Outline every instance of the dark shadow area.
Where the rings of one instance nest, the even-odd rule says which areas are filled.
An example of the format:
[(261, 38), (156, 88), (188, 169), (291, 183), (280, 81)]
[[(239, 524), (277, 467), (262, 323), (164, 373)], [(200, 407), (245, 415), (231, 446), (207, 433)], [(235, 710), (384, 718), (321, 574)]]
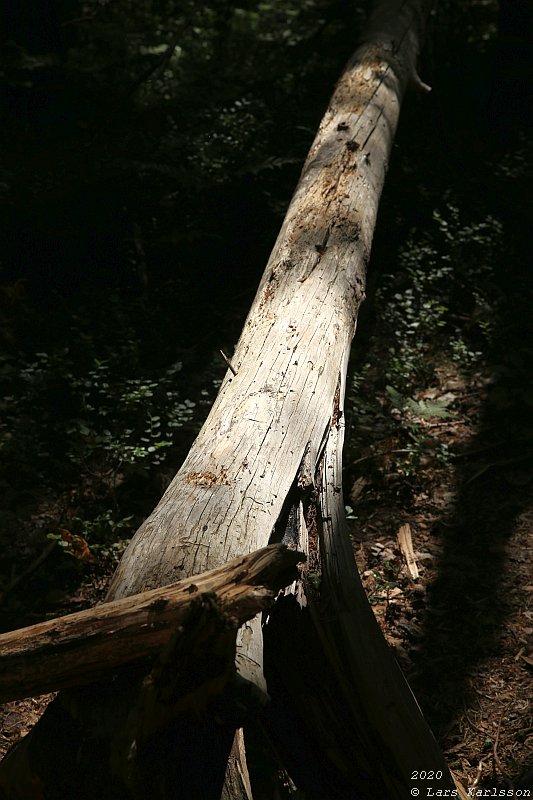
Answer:
[[(236, 13), (228, 3), (161, 4), (149, 5), (12, 1), (3, 56), (0, 210), (2, 214), (0, 290), (0, 494), (0, 562), (3, 630), (61, 614), (100, 600), (123, 545), (158, 500), (200, 428), (226, 369), (218, 350), (230, 356), (334, 83), (355, 43), (363, 10), (345, 2), (240, 4)], [(531, 144), (532, 12), (526, 0), (501, 2), (500, 38), (486, 47), (458, 35), (474, 13), (487, 14), (488, 4), (447, 3), (441, 28), (430, 31), (432, 46), (419, 71), (434, 93), (407, 98), (376, 231), (367, 299), (361, 314), (354, 362), (361, 363), (376, 326), (372, 299), (384, 271), (398, 269), (395, 256), (410, 230), (430, 224), (435, 207), (458, 198), (462, 209), (493, 215), (502, 222), (504, 249), (490, 278), (500, 299), (485, 368), (490, 380), (475, 439), (457, 457), (458, 490), (453, 509), (437, 521), (432, 532), (442, 545), (437, 577), (429, 591), (422, 635), (411, 682), (432, 727), (443, 736), (472, 697), (476, 668), (499, 655), (515, 590), (509, 568), (515, 555), (510, 544), (518, 520), (532, 502), (533, 424), (533, 291), (531, 279), (531, 182), (512, 160), (521, 136)], [(49, 536), (64, 530), (86, 539), (98, 563), (78, 560), (63, 539), (48, 553)], [(294, 773), (309, 769), (296, 751)], [(326, 788), (317, 781), (316, 794), (326, 797)], [(165, 55), (170, 40), (181, 48)], [(69, 728), (61, 741), (68, 752)], [(273, 713), (283, 714), (283, 697)]]
[[(0, 610), (5, 628), (36, 621), (46, 613), (62, 613), (80, 583), (102, 583), (115, 565), (120, 548), (160, 498), (207, 416), (226, 367), (219, 350), (231, 355), (335, 80), (354, 43), (361, 10), (342, 2), (251, 4), (153, 2), (133, 8), (130, 3), (11, 1), (2, 6), (0, 102), (1, 143), (0, 170), (0, 385), (0, 494), (0, 587), (5, 593)], [(47, 536), (61, 537), (60, 530), (86, 539), (98, 563), (84, 563), (49, 546)]]
[[(522, 142), (532, 137), (531, 110), (532, 49), (526, 45), (533, 35), (533, 16), (529, 5), (519, 2), (501, 4), (499, 38), (492, 58), (458, 59), (447, 78), (440, 110), (445, 136), (443, 162), (449, 159), (451, 183), (462, 173), (464, 180), (458, 191), (466, 202), (483, 207), (504, 224), (503, 249), (489, 278), (500, 298), (485, 369), (487, 384), (484, 403), (478, 412), (477, 434), (456, 458), (457, 493), (451, 508), (434, 526), (432, 534), (442, 547), (436, 579), (429, 589), (422, 637), (415, 655), (415, 673), (410, 681), (433, 729), (444, 737), (467, 707), (476, 706), (476, 672), (485, 662), (501, 660), (505, 642), (513, 638), (508, 626), (511, 611), (527, 601), (514, 581), (517, 573), (527, 580), (528, 567), (524, 560), (523, 514), (531, 509), (533, 500), (533, 283), (531, 279), (531, 168), (515, 174), (505, 166)], [(514, 766), (515, 788), (526, 785), (520, 782), (532, 766), (532, 761)], [(480, 785), (495, 786), (495, 776), (488, 777)], [(510, 786), (501, 779), (500, 788)]]
[[(533, 329), (530, 309), (533, 298), (529, 266), (519, 250), (524, 241), (510, 236), (507, 245), (507, 273), (503, 278), (502, 290), (505, 301), (501, 324), (495, 332), (500, 357), (488, 366), (494, 377), (479, 417), (479, 433), (457, 460), (458, 493), (452, 510), (435, 525), (433, 534), (443, 547), (437, 566), (438, 577), (429, 589), (423, 636), (415, 658), (417, 673), (413, 678), (412, 685), (431, 724), (437, 732), (444, 733), (469, 704), (475, 703), (475, 672), (486, 660), (501, 657), (503, 641), (511, 635), (506, 625), (512, 607), (522, 589), (514, 584), (512, 567), (525, 558), (516, 537), (521, 514), (531, 508), (533, 500), (533, 421), (531, 413), (531, 398), (533, 394)], [(517, 764), (517, 774), (531, 766)]]
[[(408, 241), (410, 233), (432, 229), (434, 212), (457, 204), (462, 219), (488, 219), (495, 231), (502, 224), (501, 249), (482, 268), (480, 291), (494, 298), (492, 319), (482, 341), (483, 361), (465, 393), (483, 397), (481, 407), (469, 401), (460, 409), (471, 421), (475, 435), (450, 458), (456, 475), (453, 502), (432, 522), (429, 538), (438, 544), (437, 573), (417, 607), (425, 609), (420, 631), (418, 614), (413, 620), (412, 670), (399, 658), (424, 713), (439, 740), (454, 753), (466, 736), (463, 713), (479, 708), (475, 677), (510, 661), (521, 645), (510, 623), (529, 602), (523, 590), (531, 574), (531, 551), (526, 555), (526, 539), (533, 498), (533, 358), (531, 208), (533, 177), (529, 155), (533, 133), (530, 96), (532, 19), (530, 3), (501, 3), (498, 37), (487, 47), (473, 45), (472, 31), (451, 39), (448, 58), (426, 59), (418, 71), (434, 89), (429, 96), (407, 98), (379, 214), (370, 267), (366, 302), (361, 311), (351, 367), (359, 376), (347, 408), (352, 441), (347, 446), (345, 495), (348, 499), (356, 478), (368, 486), (369, 499), (346, 500), (354, 505), (354, 540), (371, 543), (373, 531), (393, 540), (401, 522), (417, 518), (418, 507), (412, 495), (432, 494), (432, 481), (438, 473), (437, 461), (423, 448), (432, 441), (406, 425), (400, 445), (392, 419), (386, 391), (391, 363), (391, 342), (376, 339), (396, 334), (386, 319), (385, 297), (401, 309), (405, 288), (413, 286), (402, 273), (402, 266), (429, 271), (434, 268), (429, 251), (416, 263), (421, 251)], [(452, 279), (457, 285), (433, 299), (446, 305), (445, 321), (433, 336), (449, 336), (455, 313), (466, 331), (474, 332), (479, 311), (471, 298), (461, 296), (467, 267), (457, 263)], [(422, 377), (421, 358), (412, 366), (420, 382), (411, 381), (405, 366), (406, 398), (418, 399), (412, 388), (439, 385), (431, 369), (431, 343), (425, 350), (430, 370)], [(527, 760), (507, 768), (516, 788), (530, 788), (532, 762)], [(487, 735), (477, 756), (491, 760), (499, 712), (485, 720)], [(418, 446), (418, 462), (407, 462), (412, 473), (394, 474), (396, 489), (387, 482), (394, 470), (393, 459), (408, 459)], [(488, 775), (486, 766), (480, 786), (509, 788), (502, 773)], [(531, 722), (527, 711), (516, 711), (524, 738)], [(434, 31), (433, 44), (443, 43), (447, 28)], [(529, 667), (518, 659), (517, 668), (526, 678)], [(499, 692), (495, 687), (493, 708), (498, 708)], [(417, 240), (420, 248), (429, 244), (423, 235)], [(389, 464), (375, 457), (385, 450)], [(366, 532), (359, 537), (362, 519)], [(406, 260), (406, 244), (412, 248)]]

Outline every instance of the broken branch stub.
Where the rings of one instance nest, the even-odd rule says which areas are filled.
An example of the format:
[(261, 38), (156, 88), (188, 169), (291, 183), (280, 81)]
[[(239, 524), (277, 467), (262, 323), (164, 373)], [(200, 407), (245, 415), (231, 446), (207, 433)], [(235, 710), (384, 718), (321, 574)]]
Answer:
[(171, 640), (183, 638), (183, 630), (191, 630), (190, 611), (197, 598), (202, 603), (216, 603), (219, 608), (219, 619), (230, 621), (234, 640), (238, 627), (272, 604), (278, 591), (298, 575), (296, 565), (305, 557), (280, 545), (271, 545), (248, 555), (239, 557), (221, 567), (168, 586), (100, 605), (96, 607), (0, 635), (0, 702), (86, 684), (111, 676), (120, 669), (145, 663), (158, 657)]

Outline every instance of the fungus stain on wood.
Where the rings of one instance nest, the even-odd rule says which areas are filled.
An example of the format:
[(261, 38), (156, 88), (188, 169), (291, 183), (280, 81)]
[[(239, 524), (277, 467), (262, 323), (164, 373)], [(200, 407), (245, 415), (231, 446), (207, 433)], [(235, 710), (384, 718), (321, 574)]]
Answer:
[(194, 472), (188, 473), (186, 476), (186, 481), (191, 484), (198, 486), (202, 486), (207, 488), (219, 485), (231, 485), (227, 478), (227, 472), (225, 468), (222, 468), (218, 474), (212, 471)]

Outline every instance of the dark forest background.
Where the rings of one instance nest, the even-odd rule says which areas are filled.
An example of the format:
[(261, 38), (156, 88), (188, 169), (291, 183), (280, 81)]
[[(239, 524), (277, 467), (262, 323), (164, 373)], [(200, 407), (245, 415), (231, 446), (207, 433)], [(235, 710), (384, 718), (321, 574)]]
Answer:
[[(363, 3), (344, 0), (273, 0), (269, 2), (98, 0), (4, 1), (1, 73), (0, 260), (0, 568), (5, 596), (5, 627), (32, 621), (60, 605), (88, 576), (107, 576), (141, 520), (149, 513), (181, 462), (208, 411), (226, 367), (218, 350), (231, 354), (315, 132), (340, 71), (356, 45), (366, 11)], [(445, 356), (469, 379), (490, 367), (490, 388), (484, 413), (514, 459), (516, 442), (531, 446), (533, 394), (530, 261), (533, 77), (531, 49), (532, 10), (528, 2), (448, 1), (432, 14), (420, 74), (434, 88), (430, 95), (407, 97), (381, 208), (370, 273), (370, 288), (354, 350), (347, 410), (351, 434), (347, 455), (347, 482), (357, 478), (359, 457), (390, 436), (399, 453), (397, 494), (405, 503), (417, 489), (428, 450), (441, 462), (454, 457), (443, 443), (430, 443), (413, 418), (452, 413), (445, 404), (419, 398)], [(47, 564), (26, 578), (24, 573), (44, 554)]]

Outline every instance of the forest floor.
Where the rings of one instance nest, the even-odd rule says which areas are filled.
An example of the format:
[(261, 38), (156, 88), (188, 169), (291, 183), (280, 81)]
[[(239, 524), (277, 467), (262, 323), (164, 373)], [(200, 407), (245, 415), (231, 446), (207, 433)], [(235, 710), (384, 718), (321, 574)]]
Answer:
[[(465, 787), (510, 792), (533, 788), (533, 576), (531, 570), (533, 543), (533, 333), (530, 234), (531, 226), (531, 137), (510, 145), (508, 120), (497, 148), (486, 138), (496, 102), (485, 100), (485, 113), (476, 117), (479, 86), (489, 87), (485, 61), (477, 53), (467, 68), (453, 56), (450, 76), (427, 99), (414, 101), (391, 165), (372, 255), (371, 273), (381, 263), (392, 274), (375, 277), (376, 290), (363, 309), (348, 380), (345, 497), (355, 557), (372, 609), (450, 765)], [(196, 408), (212, 399), (204, 380), (215, 351), (236, 340), (245, 308), (229, 319), (221, 316), (254, 293), (252, 254), (258, 259), (258, 230), (266, 243), (280, 221), (275, 215), (265, 224), (266, 201), (256, 207), (258, 221), (239, 260), (234, 254), (260, 180), (269, 192), (279, 177), (271, 168), (271, 185), (261, 176), (242, 197), (244, 181), (235, 184), (235, 231), (223, 216), (209, 249), (198, 251), (206, 219), (217, 220), (228, 199), (216, 192), (190, 243), (191, 256), (179, 237), (156, 253), (169, 272), (153, 270), (136, 306), (125, 292), (114, 310), (102, 299), (79, 330), (73, 347), (70, 317), (74, 293), (61, 305), (38, 315), (17, 296), (25, 294), (22, 280), (0, 288), (12, 307), (3, 330), (22, 329), (28, 390), (23, 403), (11, 387), (0, 400), (2, 408), (15, 405), (17, 428), (2, 430), (0, 541), (0, 631), (14, 629), (90, 607), (103, 600), (123, 544), (168, 483), (180, 454), (169, 448), (168, 463), (136, 473), (110, 489), (104, 505), (93, 510), (99, 486), (90, 457), (65, 467), (71, 441), (58, 459), (33, 464), (53, 447), (57, 431), (80, 442), (90, 441), (65, 396), (67, 389), (92, 396), (84, 381), (107, 387), (107, 364), (113, 365), (111, 349), (98, 350), (95, 333), (114, 344), (128, 342), (129, 328), (113, 327), (114, 318), (147, 318), (139, 348), (150, 365), (167, 340), (175, 343), (161, 355), (169, 382), (178, 380), (166, 363), (183, 362), (181, 381)], [(0, 705), (0, 758), (32, 728), (53, 696), (48, 695)], [(155, 385), (152, 369), (141, 379), (136, 372), (114, 392), (94, 391), (94, 434), (110, 423), (98, 417), (98, 402), (111, 417), (127, 389), (130, 398)], [(117, 540), (98, 541), (92, 555), (61, 537), (95, 529), (98, 518)], [(91, 341), (99, 364), (88, 372), (75, 372), (68, 348), (84, 363)], [(198, 273), (199, 264), (217, 262), (227, 252), (218, 285), (208, 268)], [(401, 527), (413, 545), (414, 559), (408, 566), (398, 538)], [(48, 330), (50, 326), (56, 357), (38, 363)], [(21, 453), (26, 472), (24, 488), (17, 487), (14, 464)], [(155, 194), (160, 215), (179, 190)], [(41, 391), (38, 376), (56, 368), (59, 377)], [(455, 203), (458, 217), (436, 217)], [(199, 345), (199, 325), (214, 329)], [(148, 411), (163, 417), (149, 392)], [(175, 226), (180, 214), (170, 205), (169, 225)], [(116, 420), (119, 431), (131, 423), (119, 413)], [(147, 227), (143, 245), (148, 249), (153, 229)], [(66, 333), (53, 333), (63, 315)], [(12, 372), (21, 372), (17, 349)], [(282, 194), (274, 196), (280, 207), (289, 199)], [(175, 275), (176, 250), (183, 263)], [(33, 449), (32, 430), (42, 438)], [(62, 246), (63, 214), (57, 225)], [(422, 234), (416, 242), (410, 238), (412, 229)], [(182, 331), (187, 308), (192, 319)], [(47, 464), (60, 464), (55, 477)], [(76, 260), (81, 248), (74, 235)]]
[[(345, 466), (352, 484), (347, 490), (355, 556), (373, 611), (445, 753), (449, 764), (466, 787), (530, 788), (532, 781), (533, 727), (531, 701), (531, 672), (533, 665), (533, 587), (530, 567), (533, 541), (533, 475), (523, 464), (527, 453), (498, 440), (494, 430), (480, 430), (480, 412), (491, 378), (481, 371), (467, 383), (452, 364), (438, 372), (440, 381), (425, 394), (434, 399), (445, 396), (455, 412), (452, 419), (418, 419), (419, 425), (456, 455), (440, 466), (429, 451), (419, 464), (416, 480), (420, 490), (407, 501), (399, 490), (397, 451), (403, 449), (393, 436), (381, 441), (375, 432), (360, 435), (359, 457)], [(0, 752), (1, 756), (31, 729), (53, 695), (7, 703), (0, 708)], [(50, 617), (91, 605), (103, 598), (110, 574), (97, 565), (86, 567), (83, 579), (73, 594), (48, 595)], [(408, 525), (416, 562), (408, 567), (397, 537), (401, 525)], [(12, 589), (24, 605), (25, 580)], [(35, 569), (46, 570), (46, 560)]]
[[(360, 475), (353, 480), (350, 498), (352, 509), (352, 538), (358, 566), (375, 615), (445, 753), (448, 762), (465, 787), (513, 789), (533, 787), (533, 712), (531, 701), (533, 654), (533, 588), (531, 568), (533, 545), (533, 490), (531, 469), (523, 466), (532, 446), (520, 449), (499, 440), (496, 430), (480, 429), (480, 414), (491, 378), (479, 372), (476, 382), (467, 382), (450, 366), (440, 373), (440, 382), (428, 393), (431, 398), (448, 397), (456, 412), (453, 420), (422, 419), (417, 422), (456, 455), (439, 467), (430, 453), (421, 461), (417, 491), (408, 503), (398, 498), (398, 476), (394, 452), (401, 447), (393, 438), (381, 442), (355, 465)], [(408, 525), (416, 562), (410, 571), (397, 536), (402, 525)]]

